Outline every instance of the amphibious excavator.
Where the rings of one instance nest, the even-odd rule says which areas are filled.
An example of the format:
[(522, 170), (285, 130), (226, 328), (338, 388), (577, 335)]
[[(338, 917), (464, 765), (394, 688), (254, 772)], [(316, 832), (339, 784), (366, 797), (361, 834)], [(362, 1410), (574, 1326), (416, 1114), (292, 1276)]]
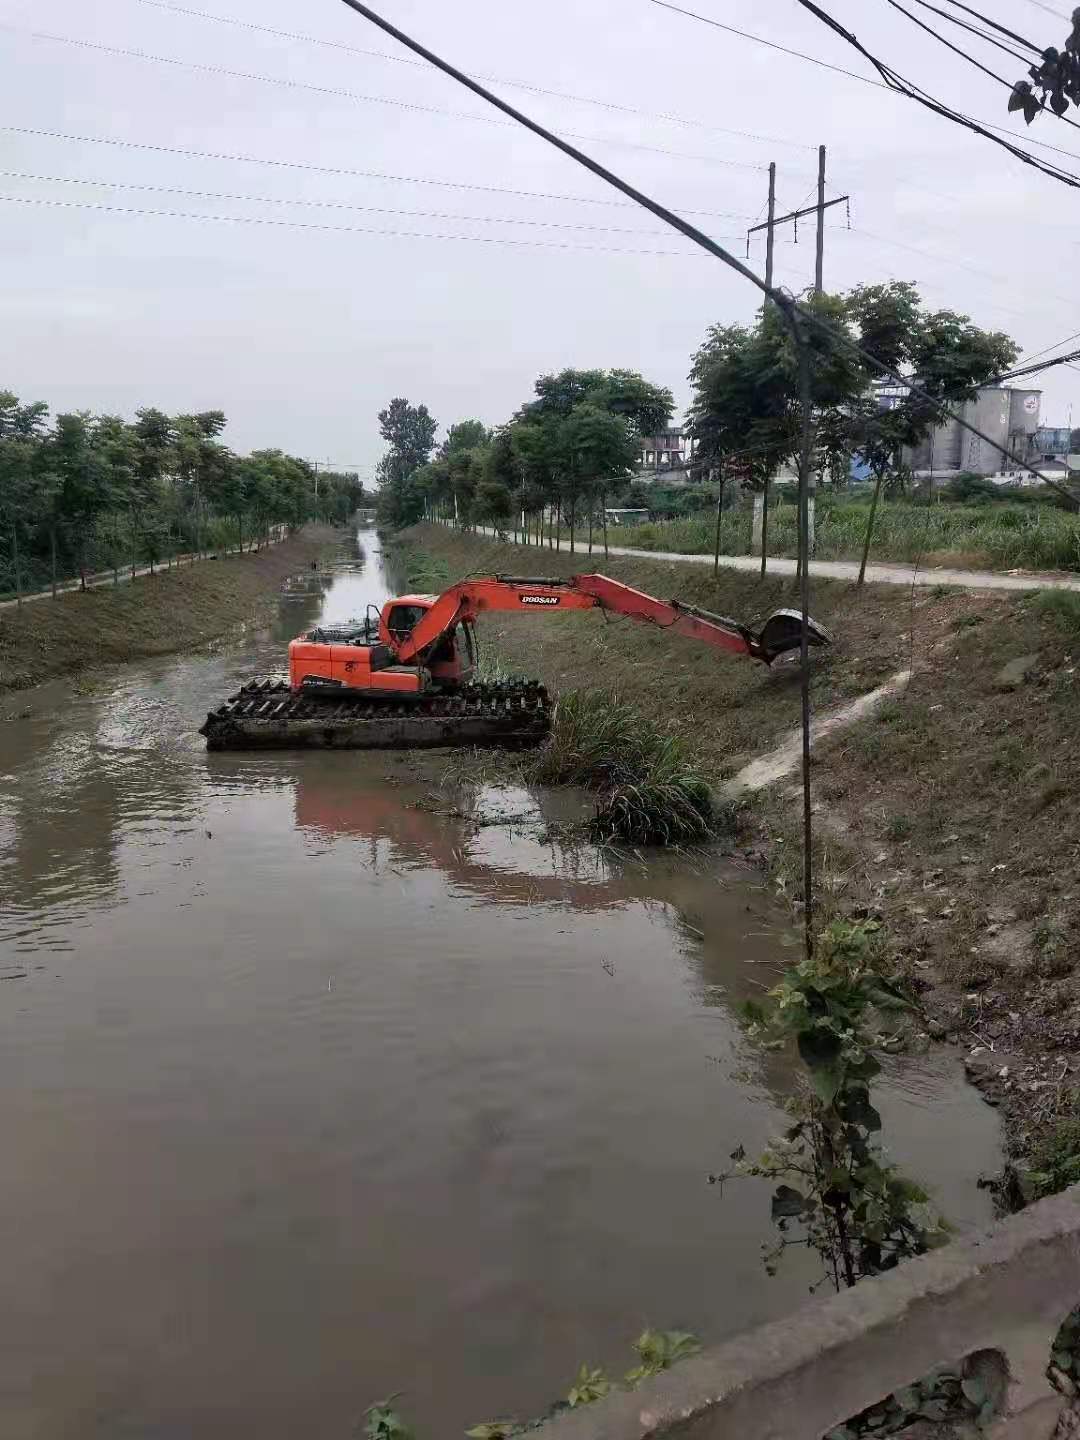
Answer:
[[(546, 614), (594, 609), (632, 618), (766, 664), (801, 647), (801, 615), (795, 610), (777, 609), (756, 633), (739, 622), (675, 600), (662, 601), (602, 574), (587, 574), (564, 578), (533, 578), (498, 574), (464, 579), (439, 595), (413, 594), (388, 601), (380, 610), (350, 624), (318, 626), (289, 643), (287, 678), (251, 682), (209, 715), (200, 730), (212, 750), (263, 748), (402, 748), (493, 744), (524, 745), (541, 741), (549, 726), (549, 693), (534, 681), (488, 683), (477, 678), (476, 620), (487, 612), (527, 612)], [(811, 620), (807, 638), (814, 647), (830, 644), (829, 632)]]

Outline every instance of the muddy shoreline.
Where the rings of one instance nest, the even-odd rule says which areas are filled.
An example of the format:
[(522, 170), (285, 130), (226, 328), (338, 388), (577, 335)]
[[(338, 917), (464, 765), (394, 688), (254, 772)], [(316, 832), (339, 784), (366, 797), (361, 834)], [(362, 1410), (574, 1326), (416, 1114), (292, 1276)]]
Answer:
[[(812, 609), (839, 639), (834, 651), (814, 668), (813, 703), (817, 711), (863, 696), (907, 669), (913, 672), (903, 692), (815, 749), (816, 870), (822, 916), (874, 916), (884, 925), (892, 957), (922, 993), (929, 1037), (963, 1054), (968, 1076), (1003, 1118), (1009, 1162), (1002, 1201), (1011, 1207), (1066, 1182), (1070, 1149), (1080, 1149), (1080, 1061), (1080, 885), (1074, 880), (1080, 852), (1080, 815), (1066, 797), (1080, 793), (1080, 760), (1073, 740), (1080, 704), (1074, 656), (1080, 653), (1080, 611), (1035, 594), (1001, 595), (936, 587), (918, 592), (814, 580)], [(795, 671), (706, 660), (692, 643), (583, 615), (543, 620), (499, 616), (481, 625), (481, 642), (503, 662), (561, 689), (600, 685), (682, 737), (717, 787), (788, 734), (799, 719)], [(444, 564), (451, 576), (485, 569), (563, 575), (598, 568), (656, 594), (672, 595), (751, 622), (795, 598), (791, 581), (724, 572), (716, 579), (698, 568), (669, 562), (526, 549), (432, 527), (416, 527), (398, 540)], [(796, 905), (801, 900), (801, 836), (789, 779), (756, 794), (743, 810), (747, 853), (767, 868), (777, 889)]]
[(237, 624), (250, 622), (267, 602), (276, 602), (285, 578), (306, 568), (341, 533), (323, 525), (309, 525), (286, 541), (253, 554), (225, 556), (142, 576), (122, 584), (72, 592), (0, 612), (0, 695), (25, 690), (52, 679), (108, 665), (178, 652), (220, 637)]

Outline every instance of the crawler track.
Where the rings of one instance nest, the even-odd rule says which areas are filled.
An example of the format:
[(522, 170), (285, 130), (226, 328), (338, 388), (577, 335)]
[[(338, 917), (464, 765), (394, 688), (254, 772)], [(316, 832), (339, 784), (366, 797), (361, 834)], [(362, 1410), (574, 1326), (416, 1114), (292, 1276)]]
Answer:
[(549, 729), (549, 701), (546, 689), (535, 682), (471, 685), (454, 694), (424, 696), (408, 700), (293, 697), (284, 680), (263, 680), (248, 684), (208, 716), (199, 733), (206, 737), (208, 750), (243, 750), (261, 748), (428, 748), (485, 745), (521, 746), (540, 743)]

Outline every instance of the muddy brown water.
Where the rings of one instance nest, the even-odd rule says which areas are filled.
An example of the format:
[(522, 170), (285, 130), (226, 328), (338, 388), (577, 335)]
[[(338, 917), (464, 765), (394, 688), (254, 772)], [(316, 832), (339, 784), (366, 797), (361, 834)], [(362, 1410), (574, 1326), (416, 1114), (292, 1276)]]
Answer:
[[(206, 711), (245, 678), (280, 666), (284, 641), (314, 619), (355, 616), (392, 587), (373, 532), (361, 531), (288, 587), (272, 627), (237, 632), (213, 648), (0, 700), (0, 715), (32, 712), (0, 726), (0, 1230), (5, 1242), (0, 1337), (0, 1433), (8, 1440), (346, 1439), (366, 1405), (395, 1390), (425, 1440), (500, 1414), (535, 1414), (564, 1392), (581, 1361), (626, 1368), (629, 1341), (644, 1325), (688, 1327), (713, 1342), (800, 1304), (818, 1273), (804, 1252), (791, 1252), (775, 1280), (763, 1274), (758, 1248), (770, 1238), (767, 1185), (705, 1183), (739, 1141), (752, 1152), (779, 1128), (787, 1076), (747, 1047), (733, 1019), (733, 1002), (764, 985), (797, 949), (788, 914), (748, 871), (716, 859), (615, 860), (547, 839), (535, 817), (557, 818), (574, 797), (438, 788), (439, 761), (357, 754), (207, 755), (195, 731)], [(961, 1229), (990, 1218), (975, 1177), (997, 1163), (996, 1121), (946, 1057), (893, 1063), (879, 1097), (891, 1150)], [(509, 817), (478, 827), (469, 814)]]

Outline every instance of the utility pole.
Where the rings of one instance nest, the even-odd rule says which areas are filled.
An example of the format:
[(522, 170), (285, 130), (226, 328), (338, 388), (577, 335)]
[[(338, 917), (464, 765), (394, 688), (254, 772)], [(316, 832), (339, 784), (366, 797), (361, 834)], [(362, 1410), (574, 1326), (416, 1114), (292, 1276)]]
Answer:
[[(840, 204), (846, 204), (850, 198), (846, 195), (828, 202), (824, 199), (826, 150), (822, 145), (819, 149), (818, 199), (815, 206), (796, 210), (777, 217), (775, 213), (775, 189), (776, 167), (772, 162), (769, 168), (769, 188), (768, 219), (760, 225), (755, 225), (748, 230), (747, 237), (762, 230), (766, 230), (766, 285), (773, 286), (775, 231), (779, 226), (791, 222), (796, 225), (799, 219), (809, 215), (817, 215), (816, 293), (821, 294), (823, 281), (824, 217), (826, 210)], [(761, 557), (761, 578), (765, 578), (767, 565), (767, 538), (770, 477), (766, 476), (762, 500)]]
[[(766, 251), (766, 284), (771, 288), (773, 284), (776, 221), (775, 213), (776, 163), (771, 162), (769, 168), (769, 182)], [(762, 504), (761, 549), (761, 560), (760, 579), (765, 580), (767, 564), (767, 537), (769, 496), (771, 476), (766, 472), (763, 489)], [(719, 534), (719, 514), (718, 516), (718, 536)]]
[(819, 146), (819, 153), (816, 249), (815, 295), (823, 294), (824, 223), (825, 197), (826, 151), (825, 146)]

